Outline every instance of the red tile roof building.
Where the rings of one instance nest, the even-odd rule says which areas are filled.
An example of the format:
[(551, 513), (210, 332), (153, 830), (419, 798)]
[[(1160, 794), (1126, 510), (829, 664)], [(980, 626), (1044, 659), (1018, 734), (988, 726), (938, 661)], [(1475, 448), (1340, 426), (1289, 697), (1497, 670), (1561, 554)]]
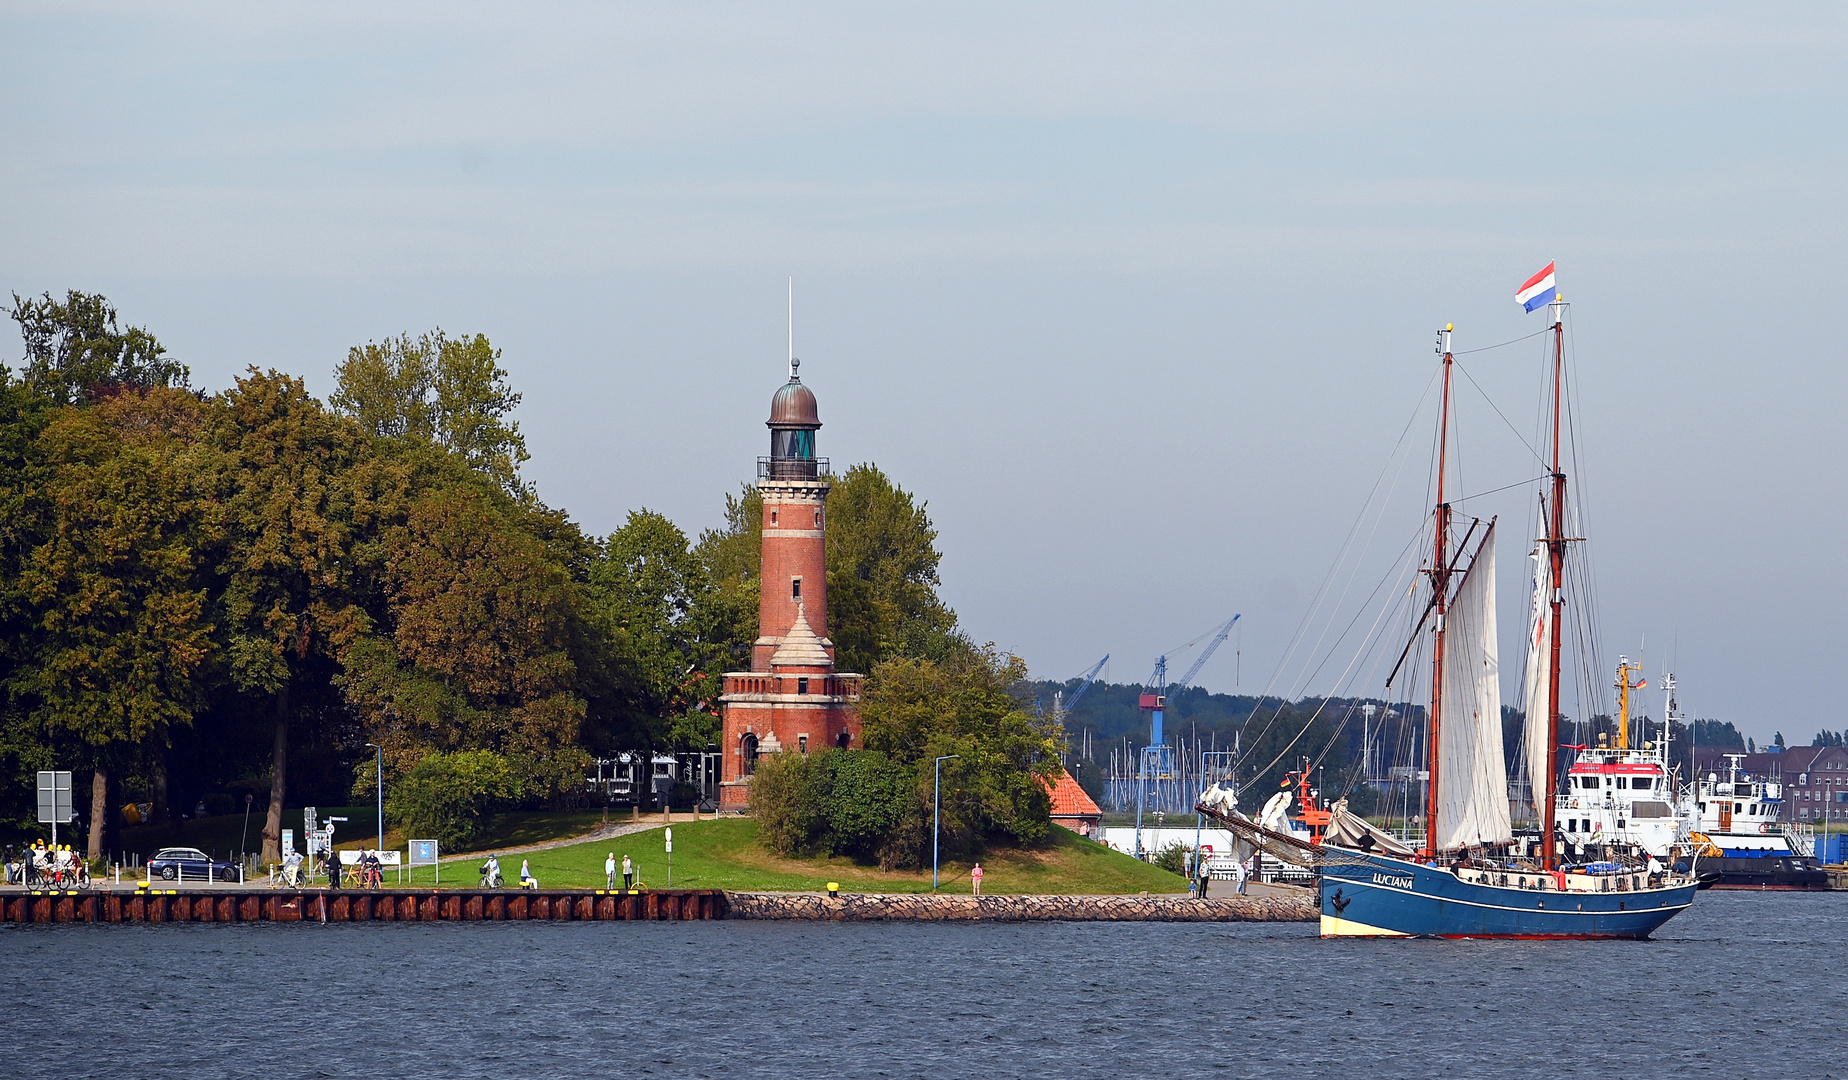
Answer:
[(1056, 783), (1048, 785), (1051, 797), (1051, 818), (1053, 822), (1086, 836), (1101, 823), (1102, 811), (1067, 770), (1061, 769)]

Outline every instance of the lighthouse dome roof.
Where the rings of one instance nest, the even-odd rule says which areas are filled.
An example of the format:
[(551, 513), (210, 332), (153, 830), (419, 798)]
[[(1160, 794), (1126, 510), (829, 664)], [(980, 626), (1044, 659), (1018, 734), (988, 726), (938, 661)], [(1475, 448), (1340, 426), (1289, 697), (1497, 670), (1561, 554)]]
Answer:
[(792, 373), (789, 382), (778, 389), (773, 397), (768, 425), (775, 427), (790, 426), (817, 427), (821, 426), (816, 398), (812, 391)]

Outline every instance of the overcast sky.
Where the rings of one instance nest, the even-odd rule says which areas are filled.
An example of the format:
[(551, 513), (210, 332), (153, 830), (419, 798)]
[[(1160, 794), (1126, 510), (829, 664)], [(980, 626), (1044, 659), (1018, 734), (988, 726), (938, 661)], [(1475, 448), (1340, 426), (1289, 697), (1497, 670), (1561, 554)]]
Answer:
[[(1243, 611), (1242, 631), (1199, 679), (1224, 692), (1328, 690), (1354, 650), (1307, 669), (1279, 664), (1384, 466), (1392, 488), (1326, 638), (1332, 640), (1420, 525), (1428, 468), (1433, 332), (1454, 320), (1459, 351), (1538, 331), (1511, 293), (1551, 258), (1573, 309), (1582, 493), (1597, 574), (1601, 685), (1623, 651), (1657, 678), (1672, 655), (1688, 710), (1806, 743), (1819, 726), (1844, 727), (1835, 679), (1843, 648), (1844, 345), (1839, 327), (1848, 181), (1848, 10), (1836, 5), (1198, 5), (499, 5), (67, 5), (0, 7), (0, 292), (99, 291), (160, 337), (211, 391), (252, 363), (302, 374), (323, 395), (349, 345), (406, 331), (483, 332), (506, 351), (540, 494), (600, 535), (645, 505), (698, 532), (766, 450), (767, 401), (784, 376), (786, 276), (797, 278), (797, 352), (822, 408), (821, 452), (839, 465), (872, 460), (925, 500), (942, 534), (944, 593), (974, 635), (1020, 653), (1040, 676), (1073, 676), (1108, 651), (1114, 681), (1142, 679), (1156, 655)], [(1534, 429), (1543, 359), (1539, 339), (1462, 358), (1474, 382), (1458, 394), (1465, 485), (1475, 514), (1501, 513), (1504, 668), (1517, 689)], [(15, 363), (22, 349), (8, 322), (0, 354)], [(1348, 689), (1381, 692), (1362, 665)]]

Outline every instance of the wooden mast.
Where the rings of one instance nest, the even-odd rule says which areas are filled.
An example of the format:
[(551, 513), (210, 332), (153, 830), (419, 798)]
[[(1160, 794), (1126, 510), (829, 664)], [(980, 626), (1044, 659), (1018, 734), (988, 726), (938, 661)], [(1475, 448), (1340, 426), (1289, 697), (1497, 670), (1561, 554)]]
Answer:
[(1542, 845), (1543, 867), (1549, 871), (1557, 868), (1558, 856), (1555, 835), (1561, 688), (1561, 664), (1563, 596), (1563, 575), (1565, 556), (1564, 508), (1566, 495), (1566, 478), (1561, 465), (1561, 423), (1563, 364), (1563, 299), (1556, 294), (1551, 307), (1554, 318), (1555, 345), (1552, 468), (1552, 497), (1548, 517), (1547, 538), (1552, 594), (1550, 598), (1551, 637), (1549, 652), (1547, 738), (1547, 758), (1543, 784), (1543, 828)]
[(1426, 799), (1426, 852), (1434, 859), (1438, 853), (1437, 836), (1440, 731), (1444, 644), (1449, 572), (1447, 545), (1450, 509), (1445, 499), (1445, 484), (1448, 414), (1453, 359), (1450, 340), (1454, 324), (1449, 324), (1440, 332), (1439, 349), (1443, 358), (1443, 379), (1434, 527), (1434, 556), (1429, 572), (1431, 576), (1435, 622), (1431, 698), (1428, 715), (1428, 777)]

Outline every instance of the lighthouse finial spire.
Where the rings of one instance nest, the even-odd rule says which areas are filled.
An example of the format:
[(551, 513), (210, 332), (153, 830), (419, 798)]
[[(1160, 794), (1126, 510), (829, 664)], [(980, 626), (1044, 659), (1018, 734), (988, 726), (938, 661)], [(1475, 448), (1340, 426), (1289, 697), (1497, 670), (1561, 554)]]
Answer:
[(799, 366), (799, 360), (795, 357), (793, 347), (793, 275), (788, 278), (788, 358), (790, 379), (794, 381), (798, 378), (797, 373)]

